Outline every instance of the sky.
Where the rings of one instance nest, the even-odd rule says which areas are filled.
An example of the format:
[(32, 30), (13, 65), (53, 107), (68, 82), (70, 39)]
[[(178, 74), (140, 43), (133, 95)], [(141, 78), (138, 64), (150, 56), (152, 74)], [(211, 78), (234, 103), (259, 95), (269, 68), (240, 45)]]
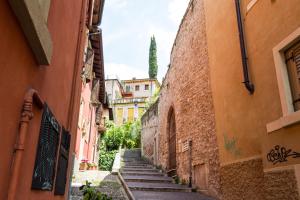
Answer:
[(122, 80), (136, 78), (148, 78), (148, 67), (150, 40), (150, 36), (155, 35), (157, 46), (158, 72), (157, 80), (161, 81), (167, 71), (167, 67), (170, 62), (170, 54), (176, 34), (183, 16), (188, 5), (189, 0), (106, 0), (105, 3), (101, 27), (103, 34), (104, 61), (105, 71), (105, 78), (113, 78), (117, 77)]

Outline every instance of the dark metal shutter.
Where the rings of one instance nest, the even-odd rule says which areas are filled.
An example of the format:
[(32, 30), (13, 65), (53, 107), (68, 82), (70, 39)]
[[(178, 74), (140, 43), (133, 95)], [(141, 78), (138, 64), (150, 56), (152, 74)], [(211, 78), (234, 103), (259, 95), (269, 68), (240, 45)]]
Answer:
[(53, 186), (53, 182), (55, 174), (55, 169), (56, 157), (59, 140), (60, 126), (47, 105), (46, 103), (44, 106), (39, 137), (39, 141), (36, 155), (34, 171), (33, 170), (32, 184), (31, 188), (41, 190), (47, 190), (51, 191)]
[(68, 131), (67, 131), (63, 128), (61, 139), (61, 142), (59, 159), (58, 163), (56, 180), (55, 185), (55, 189), (54, 194), (57, 195), (63, 195), (65, 194), (65, 190), (67, 178), (68, 161), (69, 153), (70, 146), (71, 136)]
[(113, 112), (112, 108), (109, 108), (109, 120), (114, 120), (113, 116)]
[(300, 110), (300, 42), (298, 42), (286, 51), (285, 54), (286, 59), (290, 85), (292, 94), (293, 102), (294, 107), (295, 111)]

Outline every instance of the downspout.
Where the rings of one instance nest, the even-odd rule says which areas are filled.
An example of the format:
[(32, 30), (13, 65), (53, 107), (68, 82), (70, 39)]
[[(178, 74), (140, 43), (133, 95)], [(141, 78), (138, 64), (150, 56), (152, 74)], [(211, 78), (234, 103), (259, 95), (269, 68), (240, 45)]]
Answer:
[(240, 5), (240, 0), (235, 0), (236, 11), (237, 17), (238, 26), (239, 34), (240, 45), (242, 60), (243, 70), (244, 80), (243, 84), (244, 83), (246, 88), (249, 92), (251, 94), (255, 93), (254, 92), (254, 85), (251, 81), (249, 77), (249, 71), (248, 66), (246, 49), (245, 44), (243, 27), (241, 14)]
[(21, 116), (19, 124), (19, 133), (14, 147), (14, 151), (11, 168), (11, 176), (9, 184), (8, 195), (8, 200), (15, 200), (16, 198), (17, 188), (20, 175), (20, 171), (22, 164), (22, 160), (23, 154), (25, 147), (25, 142), (28, 130), (29, 123), (33, 117), (33, 106), (34, 102), (35, 104), (39, 109), (43, 109), (43, 102), (36, 90), (32, 89), (29, 89), (25, 95), (24, 100), (23, 108), (22, 109)]
[(93, 117), (93, 107), (91, 107), (90, 112), (90, 121), (89, 119), (90, 123), (89, 131), (88, 144), (87, 158), (87, 160), (90, 154), (89, 151), (90, 153), (90, 145), (92, 133), (91, 134), (92, 130), (91, 131), (92, 127), (93, 119), (92, 121)]

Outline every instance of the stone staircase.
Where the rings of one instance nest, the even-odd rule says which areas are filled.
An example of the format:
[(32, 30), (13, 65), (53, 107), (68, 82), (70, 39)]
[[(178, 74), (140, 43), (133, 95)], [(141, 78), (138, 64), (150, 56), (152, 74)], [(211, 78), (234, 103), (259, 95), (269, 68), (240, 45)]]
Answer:
[(192, 192), (192, 189), (185, 185), (181, 185), (173, 183), (173, 180), (160, 170), (157, 169), (152, 165), (145, 161), (141, 157), (141, 149), (135, 149), (133, 150), (125, 150), (121, 159), (123, 163), (123, 166), (120, 171), (121, 175), (124, 179), (125, 183), (133, 195), (134, 199), (148, 199), (177, 200), (175, 199), (184, 200), (192, 200), (196, 199), (203, 200), (213, 200), (212, 198), (202, 195), (199, 193)]

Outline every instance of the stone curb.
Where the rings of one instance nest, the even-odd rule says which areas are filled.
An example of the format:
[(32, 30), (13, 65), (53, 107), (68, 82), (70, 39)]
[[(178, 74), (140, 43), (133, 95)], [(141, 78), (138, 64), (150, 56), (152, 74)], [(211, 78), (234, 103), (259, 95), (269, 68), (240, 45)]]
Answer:
[(121, 167), (121, 162), (120, 149), (118, 153), (116, 153), (112, 169), (112, 174), (117, 175), (117, 174), (119, 171)]
[(135, 198), (130, 190), (127, 185), (120, 173), (121, 172), (117, 172), (119, 180), (120, 180), (125, 191), (129, 199), (130, 200), (135, 200)]

